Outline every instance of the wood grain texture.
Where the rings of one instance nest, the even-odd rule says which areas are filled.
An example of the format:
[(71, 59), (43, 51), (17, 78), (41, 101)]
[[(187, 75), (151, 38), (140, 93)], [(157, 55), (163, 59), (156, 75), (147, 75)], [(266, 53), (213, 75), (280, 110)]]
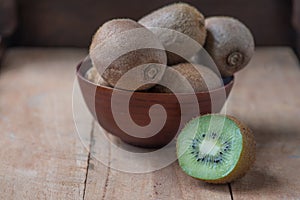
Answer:
[[(113, 166), (117, 158), (112, 146), (125, 147), (124, 143), (115, 137), (109, 136), (112, 143), (108, 142), (104, 143), (96, 123), (92, 123), (92, 119), (83, 115), (76, 123), (80, 124), (80, 140), (76, 133), (72, 117), (71, 102), (71, 97), (76, 65), (87, 52), (81, 50), (57, 49), (13, 49), (8, 51), (3, 63), (0, 76), (0, 128), (1, 132), (0, 149), (0, 199), (154, 199), (231, 199), (228, 185), (215, 185), (207, 184), (189, 177), (183, 173), (176, 162), (163, 169), (151, 173), (141, 174), (135, 174), (122, 172), (106, 166)], [(293, 52), (288, 48), (264, 48), (257, 50), (253, 59), (247, 68), (237, 74), (235, 84), (223, 111), (238, 117), (253, 129), (257, 142), (257, 160), (253, 168), (245, 177), (231, 184), (233, 199), (300, 199), (300, 176), (298, 172), (300, 167), (300, 128), (299, 121), (300, 111), (299, 84), (300, 76), (299, 65)], [(104, 158), (104, 164), (98, 161), (97, 154)]]
[(231, 114), (239, 118), (247, 124), (253, 129), (257, 142), (257, 158), (254, 168), (243, 178), (232, 184), (233, 195), (234, 199), (300, 199), (300, 176), (299, 172), (300, 164), (300, 127), (299, 123), (300, 111), (300, 71), (299, 64), (295, 57), (294, 53), (288, 48), (265, 48), (257, 50), (255, 56), (247, 68), (236, 75), (236, 83), (234, 87), (227, 103), (227, 113)]
[(87, 164), (88, 152), (81, 143), (77, 137), (72, 116), (71, 101), (75, 66), (81, 60), (87, 51), (81, 50), (71, 50), (13, 49), (8, 51), (3, 63), (0, 81), (0, 128), (1, 132), (0, 149), (0, 199), (82, 199), (83, 195)]
[[(254, 130), (258, 145), (257, 150), (257, 160), (252, 170), (243, 178), (231, 184), (233, 199), (296, 199), (300, 197), (299, 182), (300, 152), (299, 145), (300, 129), (298, 123), (300, 111), (299, 93), (300, 89), (297, 83), (300, 79), (299, 65), (293, 52), (288, 48), (265, 48), (257, 50), (253, 60), (246, 69), (237, 74), (237, 82), (223, 111), (240, 118)], [(227, 185), (210, 185), (189, 177), (182, 172), (176, 162), (165, 168), (149, 174), (131, 174), (109, 169), (95, 159), (91, 159), (93, 167), (88, 169), (87, 190), (88, 199), (135, 199), (139, 198), (148, 199), (231, 199)], [(112, 145), (124, 145), (118, 139), (114, 138)], [(95, 138), (95, 145), (93, 149), (97, 149), (97, 143), (102, 140)], [(108, 159), (113, 160), (109, 155), (107, 150)]]
[[(225, 199), (231, 200), (228, 185), (213, 185), (205, 183), (185, 175), (180, 168), (177, 162), (175, 162), (165, 168), (149, 173), (138, 174), (119, 171), (111, 167), (107, 167), (118, 158), (116, 154), (113, 155), (113, 151), (111, 146), (115, 145), (124, 149), (125, 145), (131, 151), (139, 148), (133, 147), (132, 149), (117, 138), (111, 135), (107, 135), (112, 143), (106, 143), (107, 147), (106, 155), (110, 161), (108, 165), (105, 165), (97, 159), (99, 153), (103, 154), (103, 151), (99, 151), (104, 142), (103, 141), (104, 137), (99, 137), (101, 129), (94, 128), (94, 136), (93, 145), (91, 149), (95, 156), (90, 161), (90, 167), (88, 171), (88, 175), (86, 189), (86, 199), (118, 199), (123, 200), (145, 199), (154, 200), (158, 199), (162, 200), (177, 199)], [(150, 162), (145, 162), (145, 166)], [(128, 158), (128, 162), (130, 162), (130, 158)]]

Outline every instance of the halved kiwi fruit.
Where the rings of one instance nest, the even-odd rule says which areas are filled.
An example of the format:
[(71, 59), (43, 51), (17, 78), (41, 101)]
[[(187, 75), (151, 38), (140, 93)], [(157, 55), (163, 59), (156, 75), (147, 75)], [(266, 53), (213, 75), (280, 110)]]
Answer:
[(192, 120), (183, 128), (177, 139), (177, 153), (179, 165), (185, 173), (195, 178), (203, 180), (212, 183), (227, 183), (243, 176), (247, 172), (254, 162), (255, 158), (255, 142), (254, 137), (250, 129), (244, 124), (237, 119), (231, 116), (217, 114), (211, 115), (212, 114), (199, 117)]

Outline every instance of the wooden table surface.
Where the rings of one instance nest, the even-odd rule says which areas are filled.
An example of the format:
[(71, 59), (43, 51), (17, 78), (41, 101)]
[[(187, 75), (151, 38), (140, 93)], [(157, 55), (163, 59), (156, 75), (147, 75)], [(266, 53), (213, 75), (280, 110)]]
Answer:
[(225, 185), (213, 185), (202, 182), (189, 177), (182, 172), (176, 162), (163, 169), (151, 173), (141, 174), (124, 173), (107, 167), (95, 159), (89, 152), (97, 151), (99, 147), (95, 136), (96, 124), (88, 117), (80, 123), (82, 128), (80, 138), (77, 134), (72, 115), (72, 90), (75, 77), (75, 66), (86, 55), (87, 51), (80, 49), (54, 49), (22, 48), (10, 49), (7, 53), (1, 68), (0, 85), (0, 199), (124, 199), (223, 199), (300, 199), (300, 74), (299, 63), (290, 48), (278, 47), (276, 48), (259, 48), (248, 67), (236, 75), (235, 85), (223, 111), (239, 118), (246, 123), (253, 129), (257, 143), (257, 159), (254, 166), (245, 177), (231, 184)]

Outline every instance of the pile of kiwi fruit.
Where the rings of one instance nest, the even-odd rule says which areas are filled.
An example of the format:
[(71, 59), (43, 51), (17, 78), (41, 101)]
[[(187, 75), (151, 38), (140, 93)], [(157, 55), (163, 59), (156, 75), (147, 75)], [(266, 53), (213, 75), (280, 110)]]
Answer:
[[(146, 15), (137, 21), (130, 19), (115, 19), (108, 21), (98, 28), (92, 39), (89, 50), (92, 67), (86, 72), (85, 77), (96, 84), (123, 90), (162, 93), (185, 93), (204, 92), (220, 88), (232, 79), (233, 75), (247, 65), (254, 53), (254, 39), (249, 29), (241, 22), (235, 18), (224, 16), (205, 17), (198, 9), (186, 3), (175, 3), (158, 9)], [(179, 134), (177, 140), (177, 153), (179, 165), (185, 173), (193, 177), (212, 183), (228, 183), (244, 175), (254, 162), (255, 158), (255, 142), (251, 130), (244, 124), (232, 116), (215, 114), (202, 116), (191, 120)], [(183, 40), (178, 39), (174, 33), (180, 33), (190, 38), (202, 47), (199, 51), (205, 50), (214, 62), (216, 67), (207, 66), (199, 62), (192, 62), (185, 58), (195, 56), (195, 54)], [(171, 49), (177, 45), (185, 53), (185, 57), (176, 54)], [(120, 84), (121, 77), (128, 72), (133, 72)], [(152, 27), (156, 28), (172, 30), (167, 32), (158, 31)], [(165, 86), (170, 84), (175, 86), (171, 89)]]

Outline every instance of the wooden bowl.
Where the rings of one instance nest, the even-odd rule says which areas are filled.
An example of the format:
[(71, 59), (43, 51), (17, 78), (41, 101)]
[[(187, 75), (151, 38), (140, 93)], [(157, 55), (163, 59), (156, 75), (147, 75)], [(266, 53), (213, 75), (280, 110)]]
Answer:
[[(125, 98), (132, 93), (129, 91), (119, 90), (104, 86), (96, 85), (85, 78), (84, 75), (91, 66), (91, 64), (84, 64), (80, 63), (77, 68), (77, 76), (82, 94), (88, 108), (94, 117), (98, 122), (107, 132), (116, 136), (125, 142), (137, 146), (151, 148), (161, 147), (169, 143), (181, 129), (185, 123), (194, 117), (209, 113), (216, 113), (221, 110), (232, 88), (234, 82), (234, 78), (230, 79), (224, 87), (208, 92), (201, 92), (194, 94), (175, 94), (181, 97), (181, 104), (186, 108), (182, 113), (178, 99), (173, 93), (159, 93), (133, 92), (129, 102), (129, 109), (132, 120), (139, 126), (147, 126), (151, 121), (149, 115), (149, 111), (150, 107), (156, 104), (163, 106), (166, 112), (166, 121), (162, 129), (154, 135), (151, 131), (146, 129), (133, 131), (136, 134), (140, 134), (144, 137), (136, 137), (131, 134), (128, 134), (119, 128), (113, 115), (111, 102), (113, 93), (118, 96), (117, 100), (114, 100), (114, 110), (119, 113), (118, 118), (121, 118), (122, 124), (120, 125), (125, 125), (130, 120), (128, 116), (124, 115), (124, 106), (128, 106)], [(192, 103), (191, 99), (196, 99), (199, 110), (196, 109)], [(211, 97), (213, 97), (213, 109), (212, 106)]]

